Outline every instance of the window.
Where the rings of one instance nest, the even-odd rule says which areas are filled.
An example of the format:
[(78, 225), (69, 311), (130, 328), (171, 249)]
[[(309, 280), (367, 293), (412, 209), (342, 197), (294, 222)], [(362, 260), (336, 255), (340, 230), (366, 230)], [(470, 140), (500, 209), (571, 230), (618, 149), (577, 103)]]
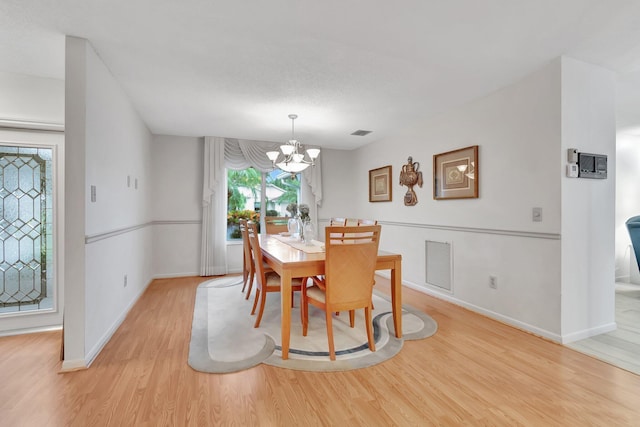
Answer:
[(291, 203), (298, 203), (300, 188), (300, 178), (298, 174), (295, 179), (290, 178), (290, 174), (277, 170), (267, 173), (262, 173), (253, 168), (241, 170), (235, 170), (227, 169), (227, 240), (237, 240), (241, 239), (238, 223), (239, 218), (249, 219), (259, 222), (261, 213), (264, 209), (266, 216), (287, 216), (287, 206)]
[(0, 261), (0, 314), (53, 309), (54, 303), (53, 256), (52, 252), (53, 246), (52, 224), (53, 216), (52, 189), (52, 149), (11, 146), (1, 145), (0, 150), (0, 242), (2, 246), (2, 255)]

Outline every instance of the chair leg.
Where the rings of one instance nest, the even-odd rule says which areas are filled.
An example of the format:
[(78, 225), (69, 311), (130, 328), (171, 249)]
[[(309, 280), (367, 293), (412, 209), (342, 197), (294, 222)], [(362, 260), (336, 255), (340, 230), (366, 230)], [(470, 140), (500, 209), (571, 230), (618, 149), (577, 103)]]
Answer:
[(375, 343), (373, 335), (373, 327), (372, 322), (371, 307), (365, 307), (365, 321), (369, 347), (372, 352), (376, 351), (375, 350)]
[(265, 305), (267, 292), (265, 291), (267, 290), (263, 290), (261, 293), (260, 301), (260, 305), (258, 313), (255, 324), (254, 325), (255, 328), (259, 327), (263, 313)]
[(305, 291), (305, 287), (304, 285), (301, 289), (300, 298), (300, 318), (302, 327), (304, 332), (305, 326), (304, 327), (305, 319), (305, 305), (306, 307), (305, 300), (306, 293)]
[(329, 350), (330, 360), (335, 361), (336, 359), (334, 343), (333, 331), (332, 324), (332, 313), (325, 308), (326, 322)]
[(355, 322), (355, 310), (350, 310), (349, 313), (350, 327), (353, 328), (354, 328)]
[(248, 272), (243, 265), (243, 285), (241, 291), (242, 292), (244, 292), (247, 284), (248, 276)]
[(253, 265), (250, 267), (249, 278), (249, 285), (247, 293), (245, 297), (245, 299), (247, 299), (248, 301), (252, 288), (253, 282), (255, 275), (255, 269)]
[(253, 306), (252, 308), (251, 315), (254, 315), (258, 302), (261, 293), (259, 288), (256, 288), (256, 293)]
[(308, 326), (308, 301), (306, 300), (306, 296), (302, 296), (301, 307), (301, 314), (302, 328), (302, 332), (303, 336), (307, 336)]

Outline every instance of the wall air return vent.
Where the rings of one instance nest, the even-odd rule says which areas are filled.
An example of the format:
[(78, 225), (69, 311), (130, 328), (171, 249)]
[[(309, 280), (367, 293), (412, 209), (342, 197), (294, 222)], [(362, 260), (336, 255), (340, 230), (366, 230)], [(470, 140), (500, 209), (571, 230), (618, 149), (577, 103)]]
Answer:
[(452, 251), (451, 243), (426, 240), (425, 245), (426, 283), (437, 287), (447, 291), (452, 291)]

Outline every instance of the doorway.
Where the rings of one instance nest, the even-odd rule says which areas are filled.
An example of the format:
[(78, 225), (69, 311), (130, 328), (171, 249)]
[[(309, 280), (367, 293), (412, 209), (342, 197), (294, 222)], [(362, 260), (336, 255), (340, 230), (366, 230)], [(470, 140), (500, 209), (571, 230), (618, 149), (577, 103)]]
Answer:
[(8, 334), (61, 326), (62, 314), (61, 293), (58, 285), (60, 273), (58, 267), (58, 233), (60, 221), (58, 202), (60, 180), (60, 163), (63, 135), (57, 132), (6, 130), (0, 131), (0, 334)]

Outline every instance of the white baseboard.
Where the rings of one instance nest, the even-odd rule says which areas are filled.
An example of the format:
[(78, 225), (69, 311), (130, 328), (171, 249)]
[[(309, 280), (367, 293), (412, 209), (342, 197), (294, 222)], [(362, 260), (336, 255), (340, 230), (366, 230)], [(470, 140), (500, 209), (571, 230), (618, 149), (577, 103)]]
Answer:
[[(184, 273), (159, 274), (153, 276), (153, 279), (161, 279), (170, 278), (187, 277), (200, 276), (200, 272), (186, 272)], [(238, 268), (236, 269), (232, 269), (228, 270), (227, 274), (237, 274), (242, 273), (242, 268)]]
[[(439, 291), (407, 281), (403, 281), (402, 285), (417, 291), (468, 309), (472, 311), (516, 328), (558, 343), (562, 343), (562, 338), (559, 334), (539, 328), (535, 326), (520, 321), (463, 301), (456, 298), (451, 294), (444, 291)], [(383, 277), (390, 278), (390, 273), (386, 272), (382, 273), (375, 273)]]
[(153, 276), (153, 279), (176, 278), (179, 277), (189, 277), (198, 276), (201, 274), (198, 272), (184, 272), (182, 273), (161, 274), (157, 274)]
[(558, 334), (497, 313), (493, 312), (458, 299), (447, 293), (441, 292), (412, 283), (403, 281), (403, 285), (417, 291), (452, 303), (506, 324), (513, 327), (561, 344), (566, 344), (616, 330), (618, 325), (614, 322), (603, 325), (564, 335)]
[(20, 335), (34, 333), (47, 332), (54, 331), (62, 329), (62, 325), (51, 325), (53, 326), (48, 326), (29, 328), (18, 329), (5, 331), (0, 332), (0, 337), (9, 336)]
[(66, 360), (62, 362), (61, 368), (59, 372), (62, 373), (70, 372), (87, 369), (89, 366), (84, 359), (79, 359), (75, 360)]
[[(98, 355), (105, 345), (109, 342), (113, 335), (124, 321), (132, 307), (136, 304), (151, 282), (151, 280), (142, 288), (138, 294), (123, 311), (113, 324), (87, 354), (84, 363), (85, 368), (88, 368)], [(63, 371), (65, 366), (65, 361), (63, 361)]]
[(562, 337), (562, 343), (565, 344), (571, 343), (580, 340), (589, 338), (598, 335), (613, 331), (617, 329), (617, 322), (611, 322), (611, 323), (588, 329), (568, 334)]

